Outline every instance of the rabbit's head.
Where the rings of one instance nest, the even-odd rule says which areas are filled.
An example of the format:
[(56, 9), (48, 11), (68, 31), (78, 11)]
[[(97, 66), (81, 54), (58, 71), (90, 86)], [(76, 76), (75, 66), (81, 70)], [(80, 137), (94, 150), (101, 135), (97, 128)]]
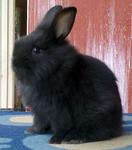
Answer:
[(59, 67), (64, 59), (64, 58), (66, 54), (66, 48), (63, 47), (68, 43), (64, 40), (69, 33), (70, 32), (74, 22), (76, 14), (76, 8), (74, 7), (68, 7), (63, 9), (62, 6), (55, 6), (49, 10), (42, 21), (33, 32), (26, 36), (21, 38), (17, 41), (16, 40), (13, 53), (12, 66), (17, 78), (22, 81), (31, 82), (42, 79), (48, 77), (49, 74), (53, 74)]

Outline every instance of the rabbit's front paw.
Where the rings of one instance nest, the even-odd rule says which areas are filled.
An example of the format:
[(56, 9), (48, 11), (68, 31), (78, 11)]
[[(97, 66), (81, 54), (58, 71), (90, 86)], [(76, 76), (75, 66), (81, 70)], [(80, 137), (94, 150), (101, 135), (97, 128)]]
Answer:
[(45, 132), (44, 128), (43, 130), (39, 128), (35, 127), (37, 126), (33, 126), (29, 128), (26, 130), (26, 131), (31, 134), (38, 134), (36, 133), (41, 134), (45, 133)]
[(55, 135), (50, 139), (49, 143), (54, 144), (61, 144), (62, 140), (63, 140), (63, 136), (61, 135)]

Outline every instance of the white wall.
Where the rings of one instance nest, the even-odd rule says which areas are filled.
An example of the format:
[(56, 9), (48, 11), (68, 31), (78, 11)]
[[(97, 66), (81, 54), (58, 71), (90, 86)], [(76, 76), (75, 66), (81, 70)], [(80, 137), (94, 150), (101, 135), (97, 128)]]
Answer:
[(0, 0), (0, 108), (13, 108), (14, 106), (14, 83), (13, 76), (11, 68), (11, 59), (13, 47), (14, 35), (14, 15), (15, 9), (14, 11), (15, 5), (15, 0)]

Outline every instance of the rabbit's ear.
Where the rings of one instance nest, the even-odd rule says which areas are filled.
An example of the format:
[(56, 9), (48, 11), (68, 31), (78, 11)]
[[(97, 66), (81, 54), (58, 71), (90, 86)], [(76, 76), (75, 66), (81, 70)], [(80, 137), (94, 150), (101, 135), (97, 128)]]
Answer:
[(53, 7), (46, 13), (46, 14), (42, 21), (41, 22), (38, 26), (37, 29), (43, 29), (44, 27), (49, 28), (52, 24), (54, 19), (58, 13), (62, 10), (62, 6), (58, 5), (57, 5)]
[(77, 10), (75, 7), (67, 7), (69, 8), (65, 8), (59, 13), (58, 14), (55, 18), (53, 25), (54, 30), (56, 39), (64, 39), (70, 32), (72, 28), (73, 24), (74, 23)]

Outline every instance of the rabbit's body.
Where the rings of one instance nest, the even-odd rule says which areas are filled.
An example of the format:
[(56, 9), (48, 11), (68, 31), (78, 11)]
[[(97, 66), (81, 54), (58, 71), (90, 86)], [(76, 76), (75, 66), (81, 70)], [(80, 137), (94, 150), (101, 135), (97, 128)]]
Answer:
[[(18, 86), (21, 93), (23, 97), (23, 103), (28, 106), (32, 107), (32, 109), (34, 116), (34, 122), (33, 126), (29, 130), (30, 132), (41, 133), (45, 132), (50, 129), (54, 135), (49, 142), (53, 143), (59, 143), (64, 142), (75, 143), (95, 141), (108, 139), (114, 137), (121, 135), (122, 113), (121, 101), (116, 83), (116, 79), (114, 75), (108, 68), (105, 64), (98, 60), (92, 57), (80, 54), (77, 50), (66, 41), (59, 41), (54, 40), (54, 42), (45, 38), (38, 38), (39, 36), (38, 28), (35, 32), (21, 40), (16, 43), (13, 56), (13, 67), (17, 77), (18, 81)], [(34, 39), (38, 39), (36, 41), (42, 43), (38, 46), (50, 45), (46, 51), (41, 53), (37, 54), (37, 59), (35, 58), (36, 56), (30, 54), (22, 55), (22, 49), (26, 49), (27, 46), (30, 50), (34, 46), (30, 46)], [(59, 10), (59, 5), (55, 8)], [(21, 58), (23, 61), (19, 62)], [(60, 34), (61, 30), (57, 33)], [(42, 25), (38, 26), (42, 28)], [(42, 45), (44, 44), (46, 40), (46, 44)]]

